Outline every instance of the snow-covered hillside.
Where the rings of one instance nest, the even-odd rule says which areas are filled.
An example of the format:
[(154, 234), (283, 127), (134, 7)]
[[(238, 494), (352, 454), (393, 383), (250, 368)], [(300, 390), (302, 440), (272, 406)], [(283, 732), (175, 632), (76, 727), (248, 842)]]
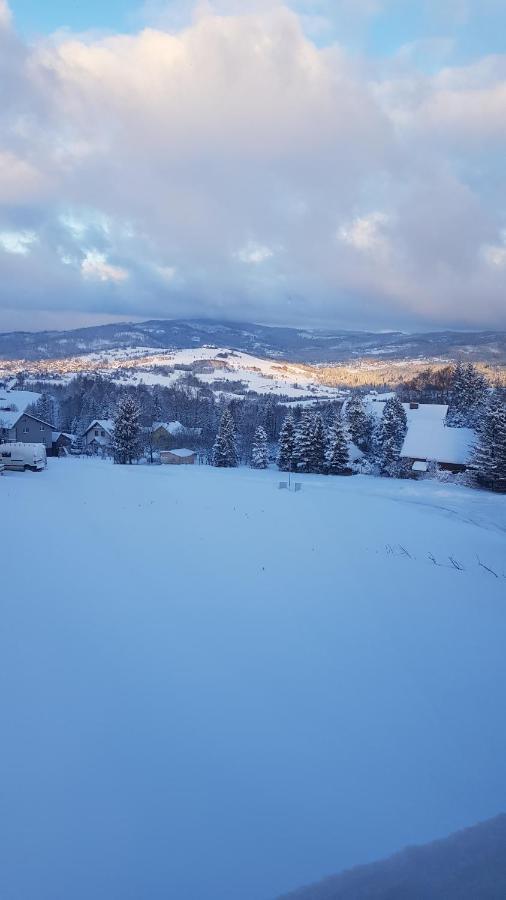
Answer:
[(279, 491), (280, 473), (188, 467), (114, 466), (103, 461), (52, 460), (44, 473), (9, 473), (0, 479), (0, 507), (4, 524), (0, 554), (2, 721), (0, 892), (2, 900), (168, 900), (265, 900), (347, 866), (384, 856), (411, 842), (425, 842), (506, 808), (506, 727), (503, 710), (506, 681), (506, 538), (504, 497), (428, 482), (301, 476), (302, 492)]
[[(49, 372), (52, 382), (65, 382), (78, 373), (93, 373), (113, 377), (116, 381), (123, 383), (172, 386), (189, 371), (201, 382), (212, 385), (216, 382), (242, 382), (241, 392), (253, 391), (263, 394), (284, 394), (294, 399), (311, 396), (322, 399), (333, 399), (343, 395), (339, 390), (320, 384), (315, 376), (315, 371), (306, 366), (266, 359), (226, 348), (205, 347), (168, 351), (162, 351), (143, 347), (137, 348), (102, 350), (84, 355), (50, 361), (25, 363), (24, 371), (36, 380)], [(13, 367), (0, 361), (0, 374), (8, 375)]]

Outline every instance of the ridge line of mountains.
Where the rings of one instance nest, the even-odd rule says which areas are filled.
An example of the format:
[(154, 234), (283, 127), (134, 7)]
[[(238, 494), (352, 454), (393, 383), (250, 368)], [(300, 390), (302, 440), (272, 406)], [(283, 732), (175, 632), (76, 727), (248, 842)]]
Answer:
[(310, 329), (262, 325), (244, 322), (198, 319), (173, 319), (92, 326), (65, 331), (17, 332), (0, 333), (0, 359), (41, 360), (59, 359), (104, 350), (139, 348), (171, 350), (208, 346), (225, 347), (269, 358), (313, 364), (353, 362), (365, 357), (381, 360), (430, 359), (464, 360), (502, 365), (506, 363), (506, 332), (496, 331), (469, 332), (449, 331), (436, 331), (423, 333), (385, 332)]
[(454, 833), (446, 838), (423, 845), (412, 846), (384, 860), (353, 868), (314, 884), (284, 895), (276, 900), (503, 900), (506, 896), (506, 815), (502, 815)]

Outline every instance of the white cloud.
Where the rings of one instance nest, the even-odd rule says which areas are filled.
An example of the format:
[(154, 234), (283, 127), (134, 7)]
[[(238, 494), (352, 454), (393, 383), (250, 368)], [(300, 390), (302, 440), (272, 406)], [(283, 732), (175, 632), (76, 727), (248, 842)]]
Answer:
[(389, 248), (389, 242), (382, 228), (389, 223), (389, 217), (383, 212), (374, 212), (367, 215), (354, 218), (350, 223), (341, 226), (338, 233), (339, 239), (357, 250), (368, 253), (385, 255)]
[(38, 241), (37, 235), (31, 231), (5, 231), (0, 233), (0, 247), (7, 253), (18, 255), (27, 255), (30, 251), (32, 245)]
[(236, 253), (236, 256), (241, 262), (249, 264), (258, 264), (264, 262), (274, 256), (273, 250), (266, 246), (250, 241)]
[(7, 28), (10, 26), (12, 17), (9, 5), (8, 6), (7, 0), (0, 0), (0, 28)]
[(81, 264), (81, 270), (83, 278), (90, 280), (95, 280), (105, 282), (121, 283), (127, 280), (129, 275), (126, 269), (112, 265), (108, 262), (105, 254), (99, 252), (95, 250), (89, 250), (86, 255)]
[[(11, 250), (0, 255), (0, 311), (3, 297), (20, 296), (27, 305), (41, 310), (48, 299), (60, 309), (71, 303), (83, 313), (93, 308), (124, 315), (222, 314), (268, 319), (374, 326), (506, 323), (500, 232), (506, 200), (502, 161), (506, 150), (506, 56), (495, 56), (468, 66), (445, 68), (430, 76), (420, 73), (411, 56), (375, 62), (353, 59), (338, 45), (323, 48), (307, 36), (308, 16), (322, 21), (349, 8), (352, 1), (294, 0), (292, 4), (215, 0), (192, 19), (192, 2), (183, 9), (185, 29), (148, 28), (137, 34), (102, 37), (61, 35), (29, 47), (0, 29), (0, 78), (10, 86), (0, 113), (0, 234), (37, 234), (39, 243), (7, 240), (19, 255), (31, 249), (32, 278), (21, 272)], [(363, 17), (376, 15), (378, 4), (364, 0), (355, 9)], [(6, 5), (0, 0), (0, 14), (6, 22)], [(91, 292), (82, 280), (95, 282)]]
[(483, 256), (487, 264), (491, 267), (497, 269), (506, 269), (506, 231), (501, 232), (501, 243), (485, 245), (482, 249)]

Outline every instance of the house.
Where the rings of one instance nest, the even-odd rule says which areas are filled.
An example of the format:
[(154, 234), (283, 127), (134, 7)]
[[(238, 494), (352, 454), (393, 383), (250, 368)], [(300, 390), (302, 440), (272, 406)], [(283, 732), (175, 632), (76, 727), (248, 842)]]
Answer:
[(438, 468), (455, 473), (466, 471), (472, 461), (473, 450), (476, 440), (475, 432), (471, 428), (457, 427), (449, 427), (446, 423), (447, 405), (439, 404), (420, 404), (413, 409), (409, 404), (404, 404), (407, 408), (408, 429), (400, 455), (401, 459), (407, 460), (413, 473), (417, 474), (429, 469), (430, 464), (437, 464)]
[(85, 449), (91, 452), (104, 452), (112, 445), (114, 430), (114, 424), (113, 420), (108, 419), (106, 420), (94, 420), (85, 431), (83, 437), (84, 445)]
[(54, 429), (53, 425), (26, 411), (30, 405), (36, 403), (41, 395), (32, 391), (10, 390), (1, 390), (0, 395), (0, 442), (35, 443), (43, 444), (48, 451), (52, 446), (52, 433)]
[(151, 439), (153, 447), (157, 449), (170, 449), (177, 445), (178, 439), (185, 429), (179, 421), (173, 421), (171, 422), (154, 422), (151, 431)]
[[(456, 473), (465, 471), (471, 465), (476, 436), (472, 429), (461, 427), (449, 427), (446, 423), (448, 406), (443, 404), (403, 403), (407, 419), (407, 431), (400, 455), (415, 477), (429, 470), (430, 466), (437, 464), (438, 468)], [(367, 397), (369, 411), (379, 418), (383, 415), (384, 400)]]
[(75, 436), (69, 433), (57, 432), (52, 432), (52, 450), (50, 455), (55, 456), (66, 455), (70, 450), (75, 440)]
[(54, 426), (28, 413), (17, 411), (9, 411), (0, 409), (0, 443), (8, 442), (27, 443), (39, 443), (44, 445), (47, 450), (50, 450), (52, 446), (52, 435)]
[(160, 459), (162, 464), (177, 465), (195, 465), (196, 456), (195, 451), (184, 448), (180, 448), (178, 449), (160, 451)]

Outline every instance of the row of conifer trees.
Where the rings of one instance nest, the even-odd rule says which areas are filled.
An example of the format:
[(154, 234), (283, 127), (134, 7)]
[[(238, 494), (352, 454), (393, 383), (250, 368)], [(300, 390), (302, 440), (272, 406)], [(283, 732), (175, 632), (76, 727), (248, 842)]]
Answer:
[[(344, 474), (348, 471), (350, 442), (359, 450), (380, 475), (396, 476), (401, 472), (400, 454), (407, 429), (406, 413), (400, 400), (395, 396), (385, 402), (382, 416), (378, 419), (371, 415), (360, 396), (354, 396), (345, 405), (344, 411), (336, 416), (330, 427), (326, 426), (320, 413), (305, 409), (297, 423), (289, 411), (282, 425), (277, 448), (277, 465), (283, 471), (314, 473)], [(478, 476), (485, 480), (506, 481), (506, 406), (500, 392), (488, 390), (484, 395), (469, 366), (459, 373), (471, 387), (466, 393), (468, 401), (467, 420), (463, 406), (454, 416), (460, 424), (464, 421), (469, 422), (470, 408), (477, 407), (477, 402), (471, 403), (471, 389), (479, 396), (480, 415), (473, 413), (477, 440), (474, 452), (474, 460)], [(117, 462), (130, 463), (141, 455), (140, 405), (129, 396), (119, 401), (114, 428), (114, 454)], [(233, 467), (238, 465), (236, 426), (231, 411), (227, 407), (223, 414), (212, 450), (212, 464), (218, 467)], [(258, 426), (254, 434), (250, 466), (260, 469), (268, 467), (270, 446), (264, 427)]]
[[(277, 452), (277, 463), (280, 471), (344, 475), (349, 469), (349, 446), (351, 440), (361, 452), (373, 454), (380, 472), (387, 475), (395, 475), (401, 448), (406, 432), (406, 414), (400, 401), (394, 397), (386, 402), (382, 418), (376, 427), (374, 418), (368, 414), (362, 401), (354, 399), (347, 404), (345, 414), (337, 414), (330, 427), (326, 426), (320, 413), (306, 409), (297, 423), (289, 412), (280, 431)], [(235, 467), (238, 463), (236, 444), (237, 440), (235, 424), (231, 412), (227, 409), (223, 414), (213, 448), (212, 461), (215, 467)], [(269, 448), (265, 430), (259, 425), (254, 436), (251, 464), (255, 468), (266, 468), (269, 461)]]

